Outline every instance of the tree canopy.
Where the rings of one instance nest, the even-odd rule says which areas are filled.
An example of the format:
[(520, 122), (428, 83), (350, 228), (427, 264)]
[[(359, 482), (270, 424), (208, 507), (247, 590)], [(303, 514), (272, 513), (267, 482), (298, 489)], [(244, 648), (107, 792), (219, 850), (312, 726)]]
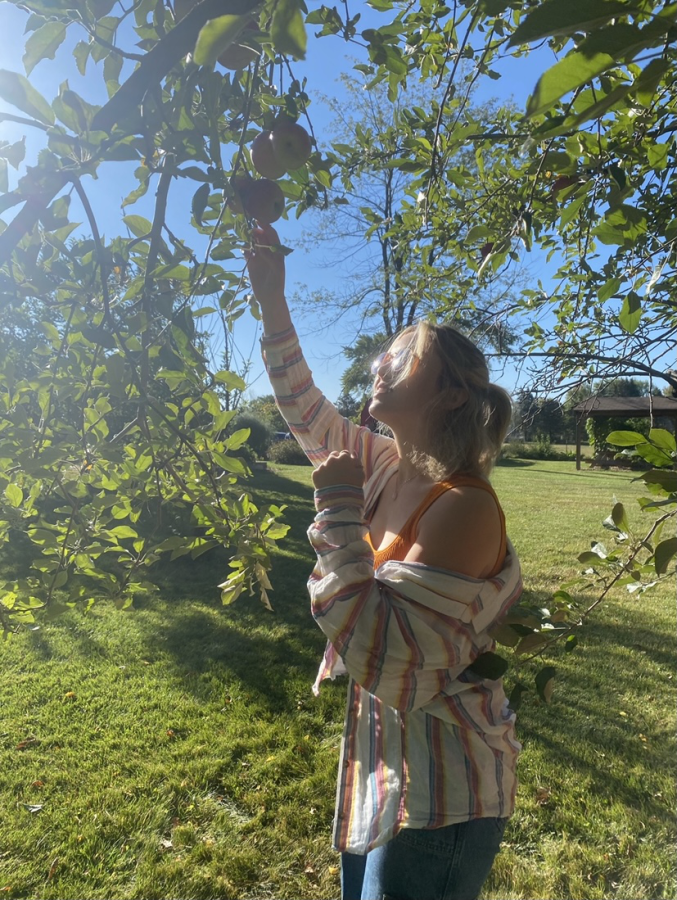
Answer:
[[(108, 100), (97, 108), (63, 83), (53, 99), (43, 97), (24, 74), (0, 69), (0, 98), (14, 109), (0, 116), (42, 136), (44, 146), (24, 164), (25, 142), (0, 145), (0, 266), (0, 303), (15, 310), (41, 303), (40, 372), (19, 372), (8, 357), (0, 361), (0, 491), (3, 497), (2, 535), (20, 527), (35, 548), (34, 576), (4, 587), (0, 612), (7, 628), (63, 595), (88, 601), (103, 590), (126, 604), (136, 591), (151, 590), (143, 573), (162, 552), (196, 554), (221, 541), (233, 547), (233, 572), (222, 587), (225, 602), (256, 586), (267, 603), (269, 542), (284, 534), (277, 509), (257, 510), (238, 482), (247, 469), (233, 454), (247, 433), (228, 431), (232, 415), (217, 389), (242, 390), (240, 374), (211, 367), (202, 352), (194, 321), (215, 310), (227, 328), (250, 307), (241, 271), (232, 261), (248, 241), (250, 221), (238, 209), (238, 180), (253, 172), (250, 148), (255, 136), (281, 122), (304, 122), (313, 138), (309, 105), (316, 87), (294, 77), (294, 60), (303, 58), (308, 40), (342, 40), (359, 49), (358, 72), (394, 106), (419, 79), (436, 86), (426, 107), (401, 104), (384, 158), (373, 158), (370, 140), (323, 155), (314, 147), (309, 160), (279, 180), (288, 215), (333, 203), (330, 189), (364, 166), (380, 166), (387, 177), (405, 175), (397, 215), (371, 207), (369, 228), (387, 242), (389, 265), (408, 267), (403, 298), (442, 279), (449, 288), (430, 313), (449, 319), (465, 308), (494, 324), (509, 316), (525, 330), (519, 353), (544, 387), (597, 377), (636, 376), (677, 386), (672, 364), (676, 306), (675, 51), (677, 4), (655, 0), (594, 0), (525, 4), (520, 0), (370, 1), (370, 27), (361, 27), (361, 13), (322, 5), (309, 11), (301, 0), (138, 1), (128, 6), (108, 0), (20, 0), (26, 14), (25, 75), (43, 60), (70, 54), (72, 68), (102, 81)], [(473, 87), (481, 77), (500, 78), (502, 59), (524, 57), (538, 45), (548, 45), (557, 60), (536, 83), (525, 110), (501, 109), (492, 121), (472, 107)], [(118, 235), (103, 236), (88, 198), (88, 179), (117, 165), (134, 166), (136, 186), (126, 200)], [(487, 308), (468, 298), (467, 279), (474, 278), (489, 292), (530, 254), (539, 253), (551, 270), (548, 279), (500, 297)], [(177, 184), (193, 184), (191, 235), (176, 235), (167, 223), (167, 199)], [(177, 502), (188, 509), (199, 534), (165, 534), (162, 509)], [(127, 212), (137, 199), (155, 193), (151, 218)], [(86, 236), (72, 222), (71, 199), (85, 212)], [(19, 168), (18, 183), (10, 189), (6, 166)]]

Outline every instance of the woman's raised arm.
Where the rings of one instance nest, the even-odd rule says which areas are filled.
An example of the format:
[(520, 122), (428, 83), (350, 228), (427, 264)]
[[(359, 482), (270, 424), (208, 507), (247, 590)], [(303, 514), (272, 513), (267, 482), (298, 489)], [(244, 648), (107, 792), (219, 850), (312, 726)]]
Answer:
[(382, 473), (397, 456), (393, 441), (356, 425), (339, 414), (335, 407), (313, 383), (312, 375), (303, 357), (285, 298), (285, 255), (274, 249), (281, 245), (277, 232), (269, 225), (261, 225), (252, 230), (252, 249), (246, 255), (252, 289), (260, 305), (264, 329), (262, 344), (267, 370), (278, 406), (292, 433), (314, 466), (322, 465), (331, 452), (346, 450), (358, 457), (364, 469), (366, 482), (376, 473)]

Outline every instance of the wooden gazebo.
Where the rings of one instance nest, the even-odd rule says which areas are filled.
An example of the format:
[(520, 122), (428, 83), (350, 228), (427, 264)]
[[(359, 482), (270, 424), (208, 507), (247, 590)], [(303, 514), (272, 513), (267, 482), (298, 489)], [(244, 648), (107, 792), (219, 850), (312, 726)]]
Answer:
[(581, 463), (581, 438), (585, 420), (590, 417), (652, 417), (656, 419), (668, 417), (672, 419), (677, 433), (677, 399), (662, 397), (647, 396), (643, 397), (607, 397), (600, 396), (589, 398), (576, 405), (573, 409), (576, 419), (576, 468), (580, 471)]

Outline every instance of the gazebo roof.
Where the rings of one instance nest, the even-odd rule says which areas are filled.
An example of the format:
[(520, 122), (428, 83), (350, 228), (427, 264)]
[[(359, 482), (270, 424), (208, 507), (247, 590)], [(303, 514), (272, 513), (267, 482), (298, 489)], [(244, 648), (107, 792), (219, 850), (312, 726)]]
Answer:
[(635, 416), (640, 417), (653, 415), (658, 417), (668, 415), (677, 417), (677, 399), (665, 397), (624, 397), (616, 396), (610, 397), (598, 396), (589, 398), (577, 404), (573, 409), (573, 413), (584, 414), (589, 417), (602, 416)]

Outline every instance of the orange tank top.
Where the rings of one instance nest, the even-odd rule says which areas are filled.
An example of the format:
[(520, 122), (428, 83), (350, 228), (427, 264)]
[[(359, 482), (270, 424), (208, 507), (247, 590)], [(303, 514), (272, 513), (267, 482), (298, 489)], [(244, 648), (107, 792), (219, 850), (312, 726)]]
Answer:
[[(495, 500), (499, 514), (501, 526), (501, 542), (499, 552), (495, 564), (487, 578), (492, 578), (500, 572), (504, 563), (506, 552), (506, 538), (505, 517), (495, 492), (489, 483), (478, 477), (466, 475), (454, 475), (449, 480), (435, 484), (421, 503), (414, 511), (404, 525), (399, 533), (389, 545), (379, 550), (374, 550), (374, 563), (375, 568), (388, 561), (395, 560), (404, 560), (407, 554), (415, 542), (421, 517), (426, 511), (442, 494), (451, 489), (466, 485), (479, 488), (488, 492)], [(369, 532), (366, 539), (374, 549)]]

